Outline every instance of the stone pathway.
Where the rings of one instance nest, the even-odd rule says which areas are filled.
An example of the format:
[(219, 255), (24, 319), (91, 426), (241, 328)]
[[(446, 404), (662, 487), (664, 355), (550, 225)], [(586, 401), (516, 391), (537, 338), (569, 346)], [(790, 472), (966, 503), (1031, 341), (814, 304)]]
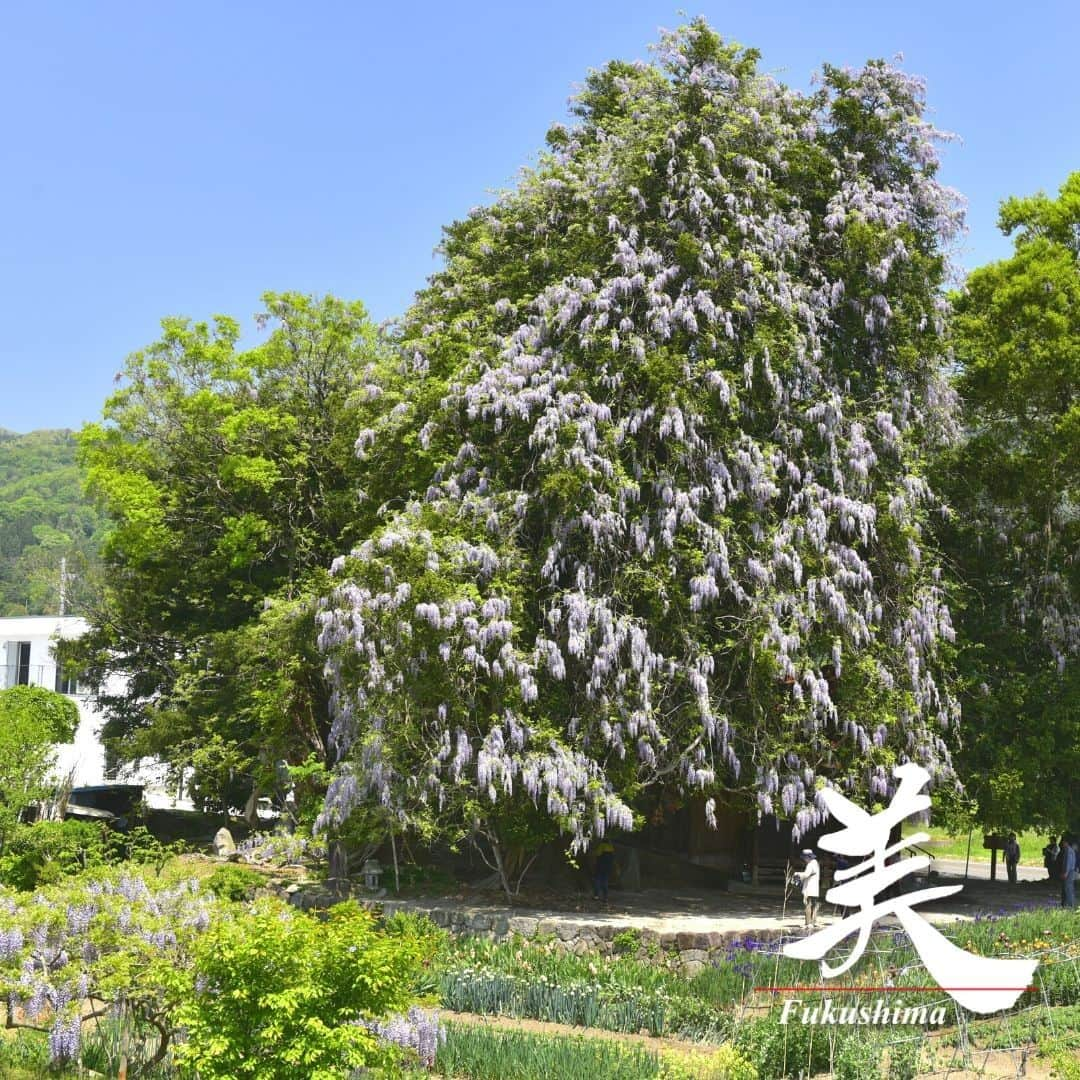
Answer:
[[(499, 939), (513, 936), (550, 938), (575, 951), (611, 952), (615, 935), (633, 931), (644, 941), (679, 953), (685, 971), (692, 975), (736, 940), (749, 938), (764, 941), (803, 933), (802, 903), (795, 889), (786, 895), (780, 885), (751, 886), (732, 881), (727, 891), (692, 888), (650, 889), (634, 893), (613, 891), (610, 905), (602, 905), (582, 896), (553, 894), (535, 906), (509, 906), (495, 893), (464, 893), (438, 898), (399, 899), (360, 893), (357, 899), (390, 913), (400, 910), (424, 915), (455, 933), (484, 935)], [(1005, 914), (1027, 906), (1046, 906), (1056, 902), (1058, 888), (1046, 879), (1010, 886), (1005, 883), (938, 875), (931, 880), (932, 885), (963, 885), (960, 893), (919, 907), (919, 912), (935, 923), (946, 923), (986, 914)], [(291, 886), (285, 891), (292, 903), (304, 909), (325, 909), (337, 900), (324, 887)], [(840, 917), (832, 906), (823, 900), (819, 925), (828, 925)]]
[[(456, 897), (374, 901), (388, 913), (400, 910), (423, 914), (455, 933), (485, 934), (499, 939), (514, 935), (552, 938), (579, 952), (589, 949), (610, 950), (614, 935), (635, 930), (644, 942), (654, 941), (665, 949), (677, 950), (690, 974), (733, 940), (748, 938), (766, 940), (801, 932), (803, 925), (801, 900), (794, 890), (785, 898), (782, 888), (733, 883), (727, 892), (690, 889), (646, 890), (636, 893), (613, 893), (609, 906), (566, 898), (573, 911), (509, 906), (492, 898)], [(951, 879), (941, 875), (933, 885), (964, 884), (963, 892), (917, 909), (934, 923), (945, 923), (974, 917), (977, 913), (1002, 914), (1028, 905), (1052, 903), (1057, 893), (1051, 882), (1022, 883), (1014, 887), (997, 882)], [(840, 918), (831, 906), (823, 901), (820, 925), (826, 925)]]

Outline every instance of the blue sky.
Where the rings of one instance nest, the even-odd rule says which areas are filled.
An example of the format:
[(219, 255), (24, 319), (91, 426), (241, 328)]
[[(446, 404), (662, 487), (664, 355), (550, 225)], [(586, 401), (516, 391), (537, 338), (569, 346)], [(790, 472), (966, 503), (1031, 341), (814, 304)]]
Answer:
[[(587, 69), (613, 57), (644, 58), (658, 28), (681, 22), (677, 3), (546, 0), (543, 5), (471, 3), (407, 4), (246, 2), (43, 2), (7, 5), (0, 40), (0, 94), (5, 105), (0, 144), (0, 428), (75, 426), (96, 417), (126, 354), (155, 339), (161, 316), (233, 313), (249, 327), (262, 291), (292, 289), (359, 297), (379, 319), (399, 314), (433, 268), (440, 227), (507, 184), (536, 151), (550, 122), (565, 117), (567, 98)], [(959, 260), (969, 267), (1009, 251), (995, 228), (997, 203), (1008, 194), (1055, 188), (1080, 164), (1080, 5), (1064, 0), (1025, 4), (944, 0), (898, 4), (750, 0), (696, 6), (724, 36), (760, 49), (763, 67), (802, 88), (820, 62), (851, 63), (903, 52), (905, 67), (928, 78), (932, 119), (964, 140), (946, 149), (943, 178), (968, 196), (970, 229)]]

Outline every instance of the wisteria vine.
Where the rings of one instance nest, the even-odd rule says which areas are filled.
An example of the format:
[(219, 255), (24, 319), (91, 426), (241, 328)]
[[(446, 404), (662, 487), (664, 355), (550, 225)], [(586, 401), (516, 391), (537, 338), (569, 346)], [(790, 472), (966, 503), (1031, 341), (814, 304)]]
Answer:
[(360, 804), (378, 804), (405, 826), (420, 813), (496, 824), (516, 807), (546, 812), (581, 847), (610, 828), (633, 828), (632, 799), (646, 784), (669, 784), (705, 796), (711, 821), (719, 794), (733, 791), (793, 820), (796, 837), (825, 819), (820, 786), (839, 783), (871, 800), (889, 795), (893, 763), (914, 759), (945, 779), (957, 708), (942, 674), (941, 649), (953, 636), (943, 590), (922, 527), (936, 501), (922, 474), (924, 448), (953, 434), (953, 402), (943, 377), (946, 253), (963, 220), (957, 197), (935, 179), (937, 134), (924, 119), (921, 82), (880, 61), (855, 71), (826, 68), (813, 95), (800, 94), (757, 72), (754, 59), (698, 22), (662, 37), (654, 64), (613, 64), (591, 75), (574, 105), (576, 124), (551, 130), (551, 151), (510, 193), (447, 230), (445, 265), (401, 326), (403, 400), (357, 442), (358, 453), (397, 439), (431, 467), (426, 490), (401, 492), (376, 533), (331, 568), (336, 582), (317, 616), (335, 717), (331, 739), (338, 761), (320, 824), (339, 827)]
[(217, 901), (200, 891), (197, 882), (186, 881), (167, 888), (151, 889), (142, 878), (123, 875), (120, 879), (80, 883), (61, 896), (42, 891), (29, 896), (0, 895), (0, 987), (6, 995), (8, 1026), (47, 1030), (51, 1060), (58, 1064), (78, 1061), (82, 1026), (100, 1017), (129, 1014), (136, 1023), (156, 1030), (159, 1042), (148, 1068), (166, 1057), (172, 1032), (166, 1019), (169, 1003), (164, 992), (170, 978), (161, 976), (184, 968), (192, 939), (208, 928)]

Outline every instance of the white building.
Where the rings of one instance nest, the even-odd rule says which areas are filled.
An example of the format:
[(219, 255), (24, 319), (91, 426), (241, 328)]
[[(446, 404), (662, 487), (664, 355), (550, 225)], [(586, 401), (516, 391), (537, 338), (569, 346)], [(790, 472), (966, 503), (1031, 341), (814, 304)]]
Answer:
[[(123, 782), (144, 785), (144, 797), (151, 806), (190, 809), (191, 802), (177, 797), (178, 793), (169, 784), (165, 767), (149, 758), (112, 776), (107, 775), (104, 749), (99, 736), (104, 719), (93, 698), (58, 666), (53, 649), (56, 640), (78, 638), (87, 628), (86, 621), (78, 617), (30, 616), (0, 618), (0, 690), (19, 685), (39, 686), (72, 696), (78, 707), (80, 720), (73, 743), (58, 747), (55, 774), (58, 779), (72, 775), (74, 787)], [(104, 689), (112, 695), (123, 691), (123, 678), (113, 677)]]

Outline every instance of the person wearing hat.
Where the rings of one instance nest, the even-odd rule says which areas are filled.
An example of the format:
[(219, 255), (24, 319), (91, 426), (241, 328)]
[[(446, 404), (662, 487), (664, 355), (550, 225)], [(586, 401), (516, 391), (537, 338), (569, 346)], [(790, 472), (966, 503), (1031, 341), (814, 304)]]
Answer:
[(820, 866), (812, 849), (804, 849), (801, 854), (806, 861), (806, 866), (803, 870), (792, 875), (794, 879), (800, 883), (804, 904), (806, 926), (810, 928), (816, 925), (820, 891)]

